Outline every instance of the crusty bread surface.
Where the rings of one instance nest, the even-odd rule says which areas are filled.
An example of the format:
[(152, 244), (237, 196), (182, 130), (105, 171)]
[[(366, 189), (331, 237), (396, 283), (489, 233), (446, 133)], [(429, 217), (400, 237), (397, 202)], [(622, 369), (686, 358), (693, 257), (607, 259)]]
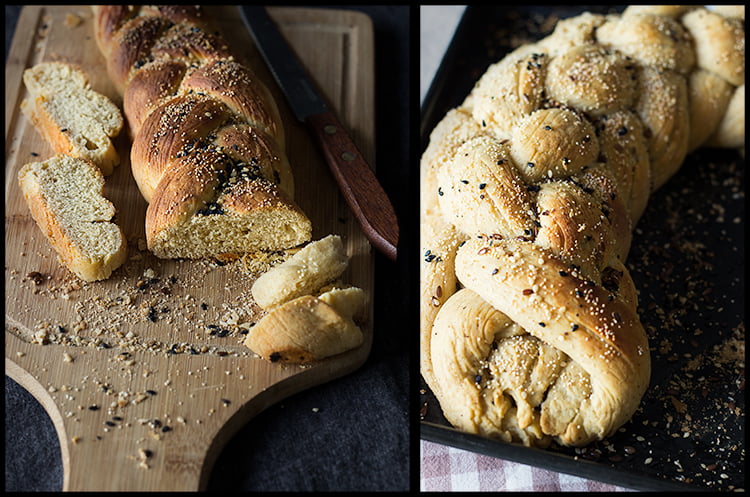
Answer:
[(292, 169), (286, 156), (284, 129), (278, 109), (270, 92), (249, 67), (240, 63), (200, 6), (94, 6), (97, 43), (105, 57), (110, 78), (121, 93), (129, 133), (133, 141), (130, 157), (133, 175), (143, 196), (149, 204), (146, 219), (147, 247), (156, 255), (163, 258), (200, 258), (297, 247), (311, 240), (312, 223), (294, 201), (294, 185)]
[(303, 295), (313, 294), (327, 283), (331, 282), (340, 276), (347, 267), (349, 259), (345, 251), (341, 237), (337, 235), (329, 235), (324, 238), (310, 243), (281, 264), (272, 268), (257, 279), (253, 285), (251, 291), (256, 302), (262, 309), (268, 309)]
[(647, 335), (637, 313), (637, 293), (625, 263), (634, 229), (650, 195), (674, 175), (689, 152), (705, 145), (744, 149), (744, 8), (707, 9), (701, 6), (630, 6), (621, 14), (603, 15), (588, 13), (559, 21), (551, 35), (535, 43), (520, 46), (481, 75), (463, 103), (448, 112), (433, 130), (421, 161), (421, 242), (420, 259), (421, 371), (449, 423), (462, 430), (505, 441), (543, 447), (553, 443), (579, 447), (610, 436), (633, 416), (650, 382), (651, 364)]
[(346, 269), (349, 261), (342, 239), (337, 235), (329, 235), (319, 240), (311, 242), (280, 264), (272, 268), (257, 279), (251, 289), (255, 301), (267, 313), (249, 332), (244, 344), (258, 355), (272, 361), (303, 363), (318, 360), (347, 351), (362, 344), (364, 336), (357, 323), (365, 320), (366, 296), (363, 289), (341, 283), (339, 279)]

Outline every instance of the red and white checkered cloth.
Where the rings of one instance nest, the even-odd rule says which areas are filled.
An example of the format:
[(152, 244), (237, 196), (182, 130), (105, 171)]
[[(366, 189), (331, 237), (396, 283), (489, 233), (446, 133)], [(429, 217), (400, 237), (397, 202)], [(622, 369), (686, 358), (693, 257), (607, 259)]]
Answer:
[(631, 489), (616, 486), (522, 464), (491, 457), (424, 440), (421, 440), (421, 468), (420, 491), (528, 491), (539, 492), (562, 491), (597, 492), (632, 491)]

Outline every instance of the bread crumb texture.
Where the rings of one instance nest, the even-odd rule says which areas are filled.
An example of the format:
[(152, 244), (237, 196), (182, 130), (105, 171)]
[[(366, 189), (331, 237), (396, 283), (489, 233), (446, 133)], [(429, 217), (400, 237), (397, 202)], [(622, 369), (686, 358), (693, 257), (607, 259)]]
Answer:
[(88, 281), (105, 279), (125, 261), (127, 247), (125, 238), (119, 226), (112, 222), (116, 212), (113, 204), (103, 196), (104, 179), (98, 168), (92, 162), (63, 155), (58, 155), (45, 161), (29, 163), (22, 167), (18, 175), (19, 183), (32, 215), (41, 230), (68, 268), (81, 278)]

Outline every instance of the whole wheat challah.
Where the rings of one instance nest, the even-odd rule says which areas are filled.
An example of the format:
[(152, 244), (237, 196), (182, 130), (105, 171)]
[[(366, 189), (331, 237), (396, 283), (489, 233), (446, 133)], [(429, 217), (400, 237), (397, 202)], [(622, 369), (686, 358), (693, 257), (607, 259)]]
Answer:
[(275, 103), (269, 91), (250, 69), (236, 61), (226, 43), (212, 28), (200, 6), (94, 6), (97, 43), (106, 59), (110, 78), (123, 96), (124, 113), (133, 143), (130, 155), (132, 173), (141, 192), (149, 204), (146, 216), (146, 236), (149, 249), (158, 256), (168, 258), (195, 258), (263, 249), (276, 250), (297, 246), (311, 239), (311, 222), (293, 201), (294, 186), (291, 168), (286, 157), (283, 126)]
[(630, 247), (632, 229), (643, 212), (649, 195), (676, 172), (688, 152), (702, 145), (744, 148), (744, 8), (711, 10), (689, 6), (633, 6), (618, 15), (584, 14), (560, 21), (551, 35), (535, 44), (521, 46), (486, 70), (462, 104), (449, 112), (433, 130), (421, 162), (421, 373), (439, 401), (446, 419), (461, 430), (542, 447), (554, 440), (561, 444), (578, 446), (609, 436), (633, 415), (648, 385), (651, 369), (647, 336), (637, 314), (637, 293), (624, 263)]

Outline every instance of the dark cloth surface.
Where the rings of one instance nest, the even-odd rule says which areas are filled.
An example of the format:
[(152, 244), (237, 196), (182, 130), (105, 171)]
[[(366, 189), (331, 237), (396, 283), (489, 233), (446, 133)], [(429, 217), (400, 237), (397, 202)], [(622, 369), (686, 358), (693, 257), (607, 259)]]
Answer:
[[(410, 373), (416, 360), (416, 340), (409, 337), (418, 326), (416, 307), (408, 290), (416, 280), (415, 268), (410, 268), (403, 256), (416, 241), (415, 230), (408, 230), (408, 212), (416, 213), (416, 188), (410, 187), (409, 165), (411, 160), (409, 132), (410, 114), (410, 18), (415, 12), (407, 6), (331, 6), (335, 8), (353, 8), (367, 13), (373, 21), (376, 47), (376, 163), (377, 175), (393, 202), (401, 222), (400, 259), (394, 264), (378, 254), (375, 258), (374, 337), (372, 352), (363, 366), (347, 376), (292, 396), (269, 408), (250, 421), (225, 446), (214, 465), (206, 490), (276, 490), (283, 491), (334, 490), (347, 491), (408, 490), (412, 479), (410, 457), (417, 430), (410, 436)], [(62, 489), (62, 466), (59, 441), (50, 419), (41, 405), (25, 390), (6, 376), (5, 389), (6, 440), (5, 457), (5, 491), (55, 491)], [(6, 61), (20, 7), (6, 5)]]

